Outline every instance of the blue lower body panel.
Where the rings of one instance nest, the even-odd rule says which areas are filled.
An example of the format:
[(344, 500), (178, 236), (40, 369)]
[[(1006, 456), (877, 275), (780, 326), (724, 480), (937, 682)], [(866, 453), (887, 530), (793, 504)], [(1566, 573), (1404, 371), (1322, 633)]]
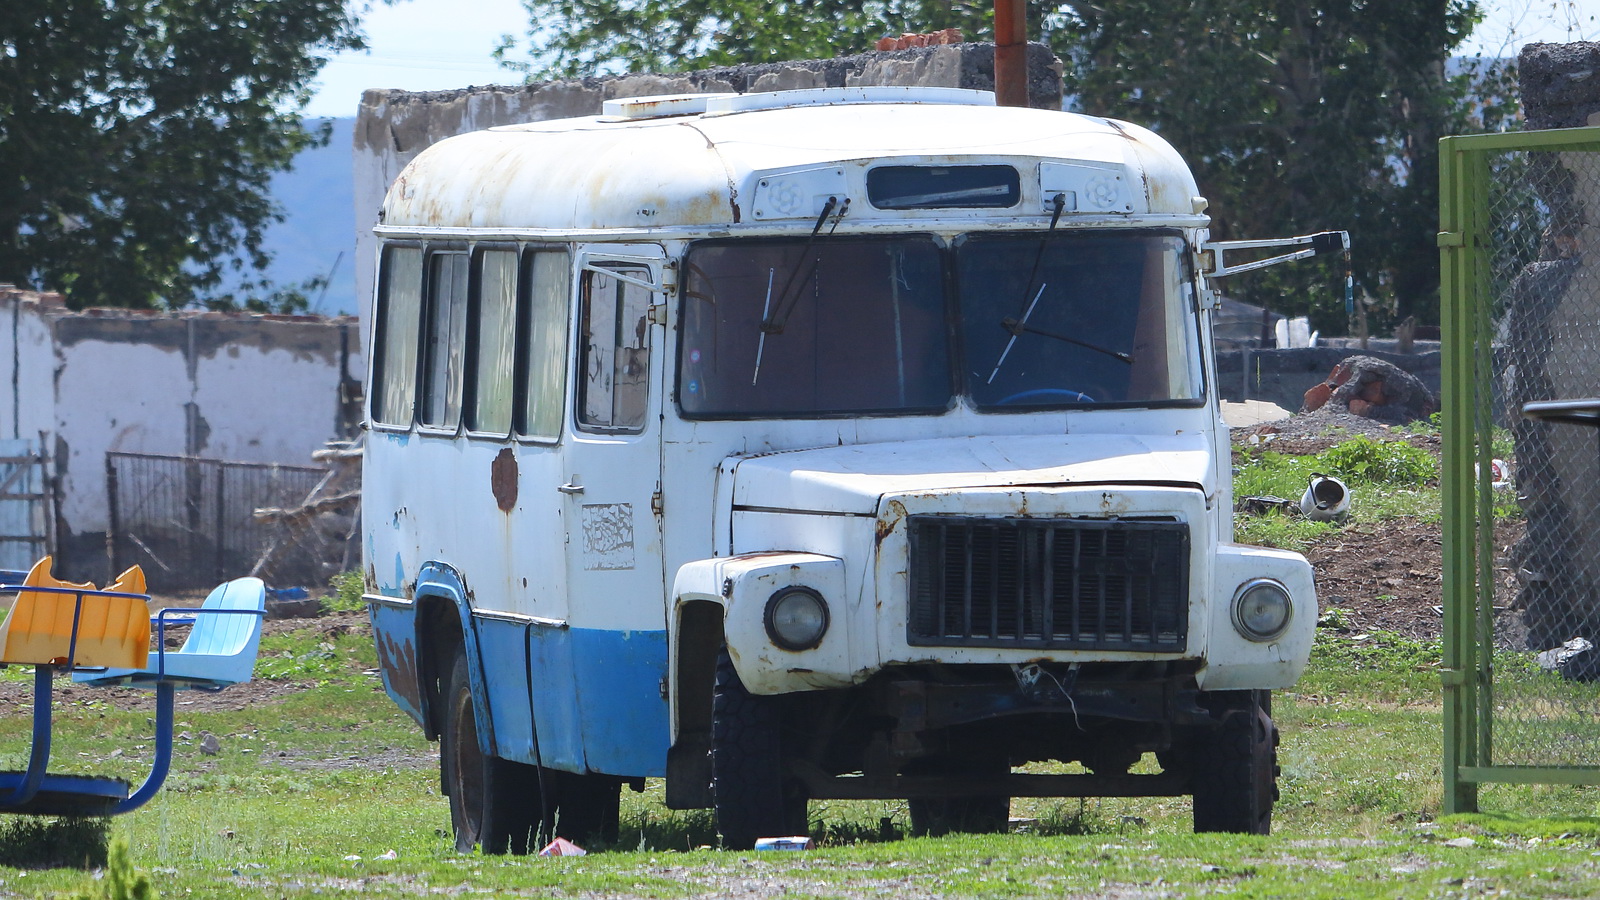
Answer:
[[(623, 776), (663, 776), (669, 740), (669, 709), (661, 687), (667, 671), (666, 631), (620, 631), (562, 628), (504, 618), (474, 617), (468, 652), (476, 651), (475, 697), (490, 726), (482, 735), (488, 752), (511, 760), (574, 772), (590, 771)], [(418, 671), (416, 611), (412, 606), (371, 604), (371, 615), (385, 690), (401, 709), (422, 724), (425, 720)]]
[[(631, 776), (664, 776), (669, 736), (668, 706), (660, 688), (667, 669), (667, 644), (665, 631), (623, 632), (528, 625), (497, 619), (478, 619), (476, 625), (493, 725), (495, 753), (506, 758), (572, 772), (588, 771)], [(537, 757), (532, 745), (537, 732)]]
[(416, 613), (414, 605), (392, 606), (369, 602), (369, 611), (377, 652), (379, 668), (386, 692), (397, 705), (420, 725), (426, 726), (423, 712), (416, 642)]
[(667, 636), (665, 631), (641, 631), (623, 632), (579, 629), (571, 632), (576, 677), (574, 694), (579, 705), (586, 762), (590, 770), (621, 775), (664, 776), (670, 739), (669, 708), (663, 687), (667, 672)]

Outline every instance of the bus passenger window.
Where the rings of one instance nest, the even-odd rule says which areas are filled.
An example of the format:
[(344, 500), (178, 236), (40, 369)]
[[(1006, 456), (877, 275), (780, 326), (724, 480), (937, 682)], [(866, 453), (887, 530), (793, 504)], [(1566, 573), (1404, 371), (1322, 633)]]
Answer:
[[(652, 292), (641, 286), (590, 270), (584, 274), (582, 337), (583, 372), (579, 387), (580, 423), (605, 430), (640, 431), (644, 425), (648, 399), (649, 347), (648, 309)], [(618, 274), (648, 282), (650, 275), (643, 269), (617, 270)]]
[(517, 252), (510, 249), (481, 250), (476, 259), (478, 276), (473, 297), (474, 304), (469, 323), (476, 351), (473, 378), (473, 390), (467, 428), (475, 432), (505, 435), (510, 432), (512, 419), (512, 398), (516, 329)]
[(422, 251), (415, 247), (388, 247), (383, 251), (376, 329), (373, 380), (376, 386), (372, 393), (372, 419), (379, 424), (409, 427), (412, 421), (416, 382), (417, 355), (422, 293)]
[(435, 253), (430, 256), (429, 300), (426, 330), (423, 343), (424, 361), (422, 408), (420, 419), (422, 425), (454, 430), (460, 422), (467, 296), (468, 258), (465, 253)]
[(516, 430), (527, 437), (556, 439), (561, 431), (568, 349), (568, 323), (571, 262), (569, 254), (563, 250), (540, 249), (528, 252), (524, 257), (524, 301), (526, 305), (521, 327), (525, 329), (523, 341), (523, 393)]

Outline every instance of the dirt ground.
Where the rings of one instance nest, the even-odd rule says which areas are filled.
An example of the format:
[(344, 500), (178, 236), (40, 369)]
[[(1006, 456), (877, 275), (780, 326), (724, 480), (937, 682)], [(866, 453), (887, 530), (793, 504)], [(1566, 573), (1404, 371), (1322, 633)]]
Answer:
[[(1333, 532), (1313, 545), (1306, 554), (1314, 568), (1320, 610), (1340, 609), (1348, 628), (1358, 633), (1375, 630), (1392, 631), (1416, 640), (1438, 640), (1442, 634), (1442, 536), (1440, 524), (1402, 517), (1377, 525), (1351, 525)], [(1234, 444), (1257, 443), (1284, 454), (1311, 455), (1358, 434), (1385, 441), (1404, 440), (1438, 455), (1441, 443), (1437, 433), (1412, 433), (1356, 416), (1327, 410), (1234, 430)], [(1498, 546), (1509, 546), (1518, 536), (1509, 532), (1497, 536)]]
[[(304, 683), (257, 678), (250, 682), (219, 691), (183, 690), (176, 693), (175, 704), (180, 714), (186, 711), (239, 710), (258, 704), (274, 702), (311, 686)], [(104, 704), (120, 709), (154, 710), (156, 693), (149, 689), (92, 687), (75, 685), (59, 677), (54, 684), (53, 695), (58, 712)], [(364, 634), (370, 631), (365, 613), (339, 613), (312, 619), (268, 619), (262, 628), (265, 636), (312, 627), (327, 638), (353, 633)], [(0, 719), (32, 714), (32, 680), (0, 682)], [(166, 637), (169, 648), (181, 645), (183, 628)], [(168, 598), (157, 597), (151, 606), (183, 605), (180, 601), (165, 602)]]

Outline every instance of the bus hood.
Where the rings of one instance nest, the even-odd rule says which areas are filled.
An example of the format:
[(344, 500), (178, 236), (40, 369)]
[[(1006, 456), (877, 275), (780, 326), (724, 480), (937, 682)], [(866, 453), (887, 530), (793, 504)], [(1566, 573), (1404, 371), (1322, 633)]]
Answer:
[(1200, 489), (1209, 499), (1214, 493), (1213, 447), (1207, 434), (1193, 433), (1170, 435), (1073, 434), (1067, 435), (995, 435), (842, 446), (783, 452), (729, 460), (724, 466), (734, 469), (734, 508), (842, 514), (875, 515), (881, 495), (971, 488), (1091, 485), (1166, 485)]

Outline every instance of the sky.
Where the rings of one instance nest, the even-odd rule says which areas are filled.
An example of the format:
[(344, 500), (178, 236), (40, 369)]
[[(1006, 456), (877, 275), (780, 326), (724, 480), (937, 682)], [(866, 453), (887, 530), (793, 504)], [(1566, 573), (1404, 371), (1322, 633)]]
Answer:
[(357, 114), (362, 91), (368, 88), (396, 88), (414, 91), (455, 89), (472, 85), (520, 83), (522, 75), (503, 68), (490, 56), (504, 33), (525, 37), (529, 17), (519, 0), (401, 0), (393, 5), (375, 3), (363, 17), (363, 30), (368, 37), (369, 50), (336, 54), (320, 73), (316, 93), (303, 114), (313, 117), (350, 117)]
[[(518, 83), (522, 76), (499, 66), (490, 55), (504, 33), (524, 37), (529, 20), (520, 0), (402, 0), (394, 5), (375, 4), (363, 18), (370, 50), (338, 54), (323, 69), (315, 96), (304, 113), (314, 117), (344, 117), (356, 115), (362, 91), (367, 88), (397, 88), (415, 91), (455, 89), (471, 85)], [(1474, 32), (1464, 54), (1513, 55), (1523, 43), (1537, 41), (1600, 40), (1600, 0), (1481, 0), (1489, 18)]]

